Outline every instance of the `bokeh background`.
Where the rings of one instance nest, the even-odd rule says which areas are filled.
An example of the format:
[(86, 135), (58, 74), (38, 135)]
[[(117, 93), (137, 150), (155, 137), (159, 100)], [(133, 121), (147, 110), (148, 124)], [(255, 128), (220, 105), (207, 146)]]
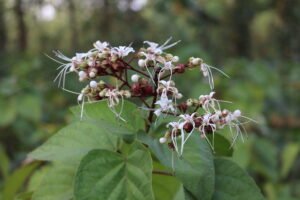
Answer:
[[(26, 197), (17, 196), (35, 184), (28, 184), (28, 178), (38, 170), (25, 168), (26, 154), (47, 139), (70, 120), (69, 106), (76, 105), (76, 97), (59, 89), (52, 81), (55, 77), (57, 64), (45, 56), (45, 54), (52, 56), (52, 50), (60, 50), (68, 56), (89, 50), (96, 40), (107, 40), (113, 45), (127, 45), (133, 42), (134, 47), (140, 46), (144, 40), (163, 42), (170, 36), (181, 41), (171, 52), (180, 56), (182, 61), (186, 60), (191, 56), (199, 56), (208, 63), (221, 69), (232, 77), (228, 79), (215, 72), (216, 80), (216, 90), (218, 97), (235, 103), (228, 108), (239, 108), (247, 116), (259, 122), (245, 125), (248, 133), (245, 142), (237, 142), (233, 159), (251, 174), (268, 200), (295, 200), (300, 199), (300, 69), (300, 1), (296, 0), (84, 0), (0, 0), (0, 199), (7, 200)], [(200, 73), (187, 73), (184, 78), (179, 79), (179, 86), (186, 96), (196, 97), (209, 91), (209, 87), (203, 82)], [(67, 86), (74, 90), (78, 89), (71, 76)]]

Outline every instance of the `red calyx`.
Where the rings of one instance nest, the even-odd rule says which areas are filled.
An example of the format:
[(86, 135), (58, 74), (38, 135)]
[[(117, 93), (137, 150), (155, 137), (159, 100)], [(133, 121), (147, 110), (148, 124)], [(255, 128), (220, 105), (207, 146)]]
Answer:
[(189, 133), (193, 130), (193, 126), (192, 123), (185, 123), (183, 127), (184, 130), (188, 133)]
[(178, 64), (175, 69), (175, 72), (178, 73), (184, 73), (185, 72), (185, 68), (186, 68), (185, 64)]

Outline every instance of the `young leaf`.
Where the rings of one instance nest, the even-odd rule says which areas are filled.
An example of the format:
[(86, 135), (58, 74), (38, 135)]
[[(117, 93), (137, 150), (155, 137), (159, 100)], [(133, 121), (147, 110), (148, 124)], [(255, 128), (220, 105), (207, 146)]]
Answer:
[(58, 164), (56, 163), (48, 172), (43, 178), (41, 182), (41, 183), (37, 189), (33, 194), (32, 200), (70, 200), (73, 196), (73, 183), (76, 170), (78, 165), (72, 165)]
[(60, 130), (58, 133), (53, 136), (41, 146), (28, 155), (30, 157), (38, 160), (57, 161), (69, 163), (72, 162), (77, 162), (86, 154), (93, 149), (100, 149), (117, 150), (117, 136), (114, 136), (114, 134), (98, 126), (103, 122), (99, 122), (98, 124), (90, 122), (75, 122)]
[(213, 200), (241, 200), (245, 199), (250, 200), (265, 200), (259, 189), (256, 185), (252, 178), (242, 169), (238, 165), (231, 161), (227, 159), (223, 158), (215, 158), (215, 191), (213, 195)]
[(133, 143), (128, 150), (126, 154), (121, 154), (106, 150), (95, 150), (91, 151), (82, 159), (75, 178), (74, 193), (76, 199), (85, 200), (102, 200), (106, 199), (115, 200), (123, 199), (130, 200), (152, 200), (154, 199), (152, 191), (152, 162), (150, 154), (144, 147), (137, 143)]

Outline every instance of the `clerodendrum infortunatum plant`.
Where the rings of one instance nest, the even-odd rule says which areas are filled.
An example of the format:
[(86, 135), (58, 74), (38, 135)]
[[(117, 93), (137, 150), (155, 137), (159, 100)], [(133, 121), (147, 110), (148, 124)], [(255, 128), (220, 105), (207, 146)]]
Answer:
[[(222, 152), (218, 146), (226, 145), (225, 151), (232, 151), (232, 146), (240, 136), (243, 140), (243, 124), (251, 120), (241, 114), (240, 110), (229, 111), (221, 108), (221, 104), (226, 101), (216, 99), (214, 90), (213, 70), (227, 76), (224, 72), (205, 63), (201, 58), (191, 57), (186, 61), (181, 62), (179, 57), (165, 51), (179, 43), (171, 43), (171, 38), (161, 45), (153, 42), (145, 41), (144, 46), (137, 51), (130, 46), (113, 47), (107, 42), (94, 42), (94, 48), (85, 53), (78, 53), (72, 58), (65, 57), (60, 51), (54, 51), (58, 59), (50, 58), (61, 64), (58, 68), (59, 72), (55, 79), (63, 90), (76, 94), (80, 106), (72, 109), (81, 119), (61, 131), (39, 148), (29, 155), (36, 159), (67, 163), (72, 165), (68, 198), (83, 199), (151, 199), (164, 199), (174, 197), (177, 192), (178, 188), (168, 196), (161, 197), (159, 190), (152, 181), (152, 174), (175, 176), (179, 179), (183, 186), (186, 199), (264, 199), (252, 180), (247, 176), (245, 172), (228, 159), (220, 158), (219, 156), (228, 156), (228, 152)], [(174, 76), (184, 76), (185, 71), (199, 69), (201, 75), (208, 81), (211, 92), (196, 98), (188, 98), (182, 94), (176, 86)], [(69, 73), (77, 74), (79, 81), (88, 84), (79, 92), (74, 92), (65, 87), (66, 78)], [(231, 144), (216, 131), (225, 127), (229, 129), (231, 134)], [(172, 171), (170, 172), (153, 169), (152, 157), (156, 157), (154, 163), (158, 161)], [(33, 194), (36, 199), (44, 194), (40, 191), (46, 190), (42, 188)], [(224, 182), (230, 175), (234, 178)], [(218, 191), (225, 193), (224, 198)], [(58, 198), (51, 193), (52, 199)], [(161, 133), (161, 124), (165, 129)], [(60, 167), (53, 167), (59, 171)], [(114, 195), (109, 194), (116, 190)], [(154, 155), (149, 154), (150, 149)], [(50, 184), (46, 180), (45, 185)], [(104, 192), (109, 189), (110, 193)]]

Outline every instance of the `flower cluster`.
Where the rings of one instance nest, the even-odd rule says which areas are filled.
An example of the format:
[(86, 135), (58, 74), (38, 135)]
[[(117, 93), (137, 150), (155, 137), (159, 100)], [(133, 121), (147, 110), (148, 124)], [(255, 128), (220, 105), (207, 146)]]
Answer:
[[(85, 53), (77, 53), (74, 57), (70, 58), (64, 56), (61, 52), (57, 51), (55, 53), (59, 60), (53, 59), (61, 65), (58, 68), (59, 72), (55, 80), (58, 80), (58, 84), (65, 90), (78, 95), (77, 101), (82, 104), (81, 118), (83, 115), (85, 102), (95, 102), (103, 99), (107, 99), (109, 108), (121, 119), (123, 105), (124, 99), (135, 98), (140, 99), (143, 106), (148, 113), (148, 118), (145, 119), (147, 132), (158, 118), (164, 118), (170, 115), (174, 116), (178, 119), (168, 123), (166, 133), (159, 139), (160, 143), (167, 143), (172, 150), (176, 151), (178, 155), (182, 155), (185, 144), (191, 135), (198, 133), (214, 148), (214, 142), (211, 143), (207, 136), (209, 134), (214, 135), (218, 129), (228, 127), (232, 133), (233, 144), (241, 133), (242, 125), (239, 119), (246, 118), (242, 115), (240, 110), (230, 111), (221, 108), (220, 103), (225, 102), (215, 98), (214, 85), (212, 70), (215, 70), (227, 76), (224, 72), (205, 63), (201, 58), (193, 57), (189, 58), (186, 62), (180, 62), (179, 57), (164, 51), (176, 45), (179, 41), (172, 43), (170, 37), (163, 45), (145, 40), (143, 47), (136, 51), (130, 46), (125, 46), (113, 47), (107, 42), (95, 42), (92, 49)], [(185, 98), (176, 86), (173, 76), (183, 74), (187, 70), (195, 69), (198, 68), (202, 76), (207, 79), (211, 90), (210, 94), (204, 95), (200, 95), (199, 98)], [(77, 74), (79, 82), (87, 82), (87, 85), (79, 92), (74, 92), (65, 88), (65, 82), (66, 76), (70, 73)], [(103, 81), (103, 76), (109, 76), (114, 78), (115, 84)], [(115, 109), (118, 104), (122, 105), (120, 110)], [(153, 103), (148, 103), (150, 99)]]

